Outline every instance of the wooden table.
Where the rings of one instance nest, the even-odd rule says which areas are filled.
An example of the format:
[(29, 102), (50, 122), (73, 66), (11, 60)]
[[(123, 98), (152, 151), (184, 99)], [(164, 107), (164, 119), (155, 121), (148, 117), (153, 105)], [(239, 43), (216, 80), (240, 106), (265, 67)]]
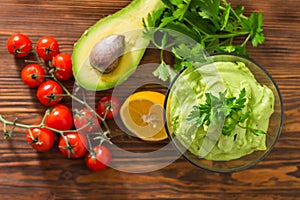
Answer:
[[(46, 153), (36, 153), (27, 143), (24, 136), (24, 129), (15, 129), (16, 137), (12, 140), (0, 140), (0, 199), (39, 199), (43, 200), (58, 199), (206, 199), (285, 199), (300, 199), (300, 80), (299, 56), (300, 48), (300, 1), (296, 0), (243, 1), (231, 0), (232, 4), (243, 3), (248, 13), (254, 11), (262, 11), (264, 18), (264, 30), (266, 38), (265, 44), (249, 51), (252, 57), (270, 72), (280, 88), (283, 97), (285, 110), (285, 120), (282, 134), (272, 152), (262, 161), (255, 166), (242, 172), (220, 174), (198, 169), (181, 157), (166, 167), (147, 173), (126, 173), (112, 168), (98, 172), (91, 172), (85, 166), (82, 159), (76, 160), (68, 160), (61, 155), (56, 148)], [(61, 0), (57, 1), (29, 0), (1, 0), (0, 13), (0, 113), (12, 121), (17, 116), (19, 122), (31, 124), (40, 122), (46, 107), (40, 105), (35, 97), (35, 90), (27, 88), (21, 81), (20, 74), (21, 68), (26, 64), (20, 59), (15, 59), (6, 52), (6, 40), (12, 33), (21, 32), (27, 34), (35, 43), (41, 36), (50, 35), (58, 39), (62, 52), (71, 53), (74, 43), (88, 27), (92, 25), (99, 19), (115, 12), (128, 4), (130, 0)], [(169, 142), (147, 143), (131, 138), (118, 138), (114, 140), (118, 146), (131, 151), (144, 152), (162, 147)], [(154, 60), (156, 55), (148, 52), (142, 62)], [(65, 83), (70, 90), (73, 85), (73, 80)], [(108, 90), (95, 95), (101, 96), (112, 92)], [(162, 89), (158, 86), (148, 86), (148, 89)], [(171, 154), (175, 150), (170, 147), (166, 154)], [(70, 106), (71, 102), (67, 99), (63, 102)], [(141, 170), (144, 166), (131, 166)], [(3, 135), (3, 128), (1, 124), (1, 139)], [(149, 73), (151, 78), (151, 69), (146, 69)]]

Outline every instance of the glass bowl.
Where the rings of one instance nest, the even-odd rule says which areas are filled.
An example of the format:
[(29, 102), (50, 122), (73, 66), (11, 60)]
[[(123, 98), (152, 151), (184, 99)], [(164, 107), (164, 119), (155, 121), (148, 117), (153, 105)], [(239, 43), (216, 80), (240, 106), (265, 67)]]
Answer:
[[(164, 106), (165, 110), (164, 114), (165, 122), (165, 127), (169, 138), (171, 142), (183, 157), (196, 166), (204, 169), (216, 172), (231, 172), (243, 170), (255, 165), (256, 163), (260, 161), (271, 151), (279, 137), (282, 129), (284, 115), (281, 94), (275, 82), (267, 71), (262, 67), (251, 59), (241, 56), (233, 54), (213, 54), (215, 55), (208, 56), (206, 61), (200, 64), (198, 63), (196, 67), (192, 69), (188, 68), (183, 69), (173, 80), (167, 92)], [(206, 156), (201, 156), (193, 154), (189, 149), (190, 147), (190, 143), (188, 144), (178, 137), (179, 133), (175, 134), (173, 130), (184, 132), (188, 135), (189, 138), (195, 138), (195, 135), (198, 129), (193, 125), (189, 125), (186, 129), (177, 127), (179, 123), (189, 123), (184, 120), (181, 121), (177, 119), (187, 119), (183, 117), (177, 117), (181, 115), (186, 117), (191, 111), (191, 106), (185, 102), (193, 102), (196, 104), (198, 92), (199, 88), (203, 87), (199, 81), (201, 78), (202, 82), (206, 76), (207, 77), (206, 84), (204, 87), (214, 83), (208, 83), (212, 80), (221, 79), (216, 69), (209, 69), (205, 67), (217, 62), (221, 62), (244, 63), (246, 67), (250, 70), (259, 84), (267, 86), (272, 91), (274, 95), (274, 111), (269, 119), (268, 127), (266, 126), (267, 131), (264, 138), (265, 150), (256, 150), (253, 152), (234, 159), (222, 159), (226, 157), (226, 152), (217, 159), (206, 158)], [(224, 142), (219, 140), (227, 140), (225, 137), (218, 135), (216, 140), (211, 139), (206, 145), (207, 153), (202, 155), (207, 155), (217, 145)], [(185, 75), (201, 68), (203, 70), (197, 75), (193, 74), (192, 80), (187, 80)], [(232, 75), (231, 79), (233, 84), (236, 80), (236, 77)], [(177, 108), (179, 112), (172, 111), (172, 106)], [(172, 120), (177, 122), (172, 123)], [(228, 74), (233, 73), (229, 71)], [(185, 124), (181, 127), (185, 127)]]

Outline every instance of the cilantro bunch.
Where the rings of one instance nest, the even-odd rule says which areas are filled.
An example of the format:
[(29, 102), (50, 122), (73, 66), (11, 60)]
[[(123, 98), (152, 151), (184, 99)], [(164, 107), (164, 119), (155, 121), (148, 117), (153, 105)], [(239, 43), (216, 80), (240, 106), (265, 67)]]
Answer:
[[(153, 13), (149, 13), (147, 19), (143, 20), (145, 29), (144, 36), (152, 42), (157, 47), (163, 51), (171, 47), (175, 58), (175, 70), (178, 71), (185, 67), (191, 66), (191, 63), (201, 60), (201, 50), (209, 54), (215, 52), (223, 52), (234, 53), (249, 56), (246, 49), (247, 43), (251, 41), (252, 46), (255, 47), (264, 42), (263, 25), (263, 17), (261, 12), (252, 12), (249, 17), (244, 15), (244, 7), (239, 5), (235, 9), (225, 0), (162, 0), (165, 6), (164, 8), (160, 9)], [(175, 73), (164, 60), (162, 54), (161, 59), (161, 64), (153, 74), (164, 80), (172, 79)], [(163, 30), (173, 30), (183, 34), (195, 41), (195, 43), (187, 42), (174, 33), (162, 31)], [(157, 37), (160, 33), (162, 37)]]
[[(240, 93), (238, 98), (234, 97), (226, 97), (226, 91), (219, 93), (219, 98), (209, 93), (205, 94), (206, 99), (205, 103), (198, 106), (194, 106), (192, 110), (187, 119), (191, 123), (195, 124), (198, 128), (203, 126), (212, 124), (213, 125), (217, 125), (224, 122), (222, 130), (222, 134), (226, 136), (231, 136), (232, 132), (237, 126), (241, 128), (245, 129), (251, 132), (256, 135), (267, 134), (263, 131), (247, 126), (243, 126), (243, 124), (249, 117), (251, 113), (251, 110), (242, 113), (242, 109), (246, 106), (247, 97), (246, 99), (246, 91), (244, 87), (240, 92)], [(234, 135), (235, 139), (237, 135)]]

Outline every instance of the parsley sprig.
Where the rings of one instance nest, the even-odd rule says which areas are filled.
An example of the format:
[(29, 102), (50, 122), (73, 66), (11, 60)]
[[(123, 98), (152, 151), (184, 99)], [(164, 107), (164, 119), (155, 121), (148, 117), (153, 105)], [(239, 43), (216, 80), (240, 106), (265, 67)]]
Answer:
[[(226, 52), (239, 54), (249, 56), (246, 49), (247, 43), (251, 41), (252, 46), (255, 47), (264, 42), (263, 25), (263, 17), (261, 12), (252, 12), (249, 17), (244, 14), (244, 7), (239, 5), (234, 8), (225, 0), (162, 0), (165, 7), (154, 12), (148, 14), (147, 18), (142, 20), (145, 28), (144, 37), (148, 39), (157, 47), (163, 51), (171, 47), (176, 61), (174, 68), (178, 71), (185, 67), (191, 66), (191, 62), (196, 62), (201, 60), (201, 51), (205, 50), (209, 54), (215, 52)], [(153, 74), (164, 80), (172, 79), (174, 75), (173, 69), (164, 60), (161, 55), (161, 64)], [(181, 33), (187, 37), (192, 38), (196, 43), (192, 44), (173, 32), (162, 31), (162, 29), (175, 31)], [(156, 37), (161, 33), (162, 37)], [(235, 39), (240, 37), (240, 40)]]
[[(222, 134), (226, 136), (231, 136), (233, 131), (237, 126), (241, 128), (245, 129), (251, 132), (256, 135), (267, 134), (263, 131), (247, 126), (243, 126), (244, 122), (248, 119), (251, 113), (251, 110), (245, 112), (241, 112), (246, 105), (247, 100), (245, 87), (240, 92), (240, 93), (238, 98), (234, 97), (226, 97), (226, 92), (220, 92), (218, 98), (210, 93), (205, 94), (206, 99), (204, 104), (200, 104), (199, 106), (193, 106), (193, 109), (189, 115), (187, 119), (190, 123), (196, 124), (197, 128), (202, 127), (205, 125), (211, 125), (209, 124), (216, 125), (222, 123), (224, 123), (222, 130)], [(236, 138), (236, 135), (233, 137)]]

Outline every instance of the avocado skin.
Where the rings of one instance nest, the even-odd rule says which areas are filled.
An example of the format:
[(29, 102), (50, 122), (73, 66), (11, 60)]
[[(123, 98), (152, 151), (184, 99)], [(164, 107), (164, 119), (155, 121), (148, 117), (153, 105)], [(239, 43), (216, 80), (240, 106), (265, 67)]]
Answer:
[[(143, 18), (147, 18), (148, 14), (153, 12), (158, 9), (162, 9), (165, 5), (159, 0), (133, 0), (129, 5), (114, 14), (101, 19), (87, 30), (86, 30), (75, 44), (73, 49), (72, 60), (74, 77), (77, 83), (82, 87), (88, 90), (98, 91), (112, 88), (126, 80), (135, 70), (143, 56), (150, 41), (142, 37), (143, 31), (144, 30), (142, 20)], [(125, 48), (123, 56), (122, 56), (116, 69), (109, 73), (101, 73), (90, 65), (89, 58), (90, 53), (95, 44), (103, 38), (114, 34), (120, 34), (125, 36)]]

